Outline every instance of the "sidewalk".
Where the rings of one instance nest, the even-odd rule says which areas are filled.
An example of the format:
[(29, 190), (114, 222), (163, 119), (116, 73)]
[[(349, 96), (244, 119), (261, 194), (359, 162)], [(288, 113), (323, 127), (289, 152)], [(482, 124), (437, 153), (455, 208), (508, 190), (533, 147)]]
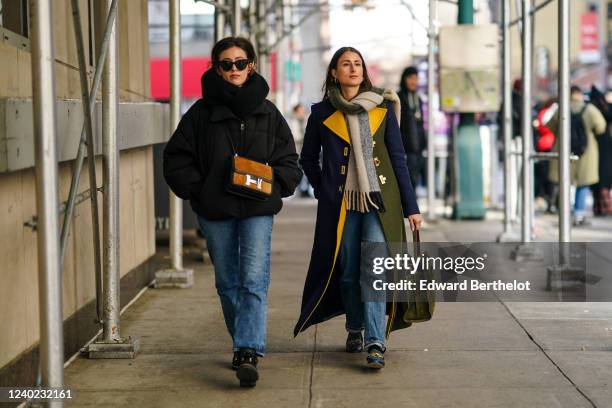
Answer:
[[(387, 367), (378, 373), (364, 368), (365, 354), (348, 354), (343, 351), (345, 338), (344, 319), (339, 318), (311, 328), (294, 339), (292, 332), (299, 310), (302, 288), (311, 250), (316, 208), (313, 201), (296, 200), (288, 203), (276, 220), (273, 235), (272, 275), (269, 301), (268, 354), (260, 363), (260, 381), (255, 389), (241, 389), (229, 364), (231, 360), (231, 344), (223, 322), (211, 266), (190, 258), (185, 259), (186, 266), (195, 268), (195, 287), (183, 290), (148, 290), (122, 317), (122, 334), (141, 337), (142, 351), (134, 360), (88, 360), (80, 357), (66, 369), (66, 385), (73, 390), (76, 400), (66, 406), (138, 407), (522, 407), (612, 407), (612, 303), (556, 303), (437, 303), (434, 320), (392, 334), (387, 355)], [(454, 222), (442, 220), (423, 231), (426, 240), (486, 241), (494, 239), (501, 229), (499, 220)], [(542, 228), (547, 235), (552, 226)]]

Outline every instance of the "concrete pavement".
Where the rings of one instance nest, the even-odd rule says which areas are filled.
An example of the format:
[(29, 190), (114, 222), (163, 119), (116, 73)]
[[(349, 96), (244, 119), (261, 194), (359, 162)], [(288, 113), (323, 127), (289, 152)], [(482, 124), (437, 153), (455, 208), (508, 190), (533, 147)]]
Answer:
[[(76, 397), (68, 406), (135, 407), (489, 407), (612, 407), (612, 303), (438, 303), (433, 320), (392, 334), (387, 355), (387, 367), (378, 373), (364, 368), (365, 354), (348, 354), (343, 352), (345, 337), (343, 316), (311, 328), (294, 339), (291, 333), (299, 312), (302, 288), (312, 245), (316, 207), (313, 201), (292, 200), (276, 220), (273, 235), (272, 275), (269, 302), (268, 355), (260, 362), (261, 379), (255, 389), (241, 389), (230, 366), (231, 344), (222, 317), (211, 266), (202, 264), (195, 256), (186, 256), (185, 264), (195, 269), (195, 286), (190, 289), (149, 289), (122, 316), (122, 328), (125, 333), (141, 337), (142, 351), (134, 360), (89, 360), (79, 357), (66, 370), (66, 383)], [(442, 220), (424, 230), (424, 240), (477, 241), (493, 240), (502, 227), (498, 221), (457, 221)], [(551, 225), (543, 224), (542, 230), (550, 234)]]

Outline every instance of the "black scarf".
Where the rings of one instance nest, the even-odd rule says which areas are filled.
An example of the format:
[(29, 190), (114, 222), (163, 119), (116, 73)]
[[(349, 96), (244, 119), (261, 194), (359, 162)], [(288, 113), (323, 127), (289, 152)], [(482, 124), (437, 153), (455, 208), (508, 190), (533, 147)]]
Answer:
[(265, 79), (256, 72), (252, 73), (242, 87), (239, 87), (226, 81), (216, 72), (215, 68), (211, 68), (204, 73), (201, 78), (202, 92), (202, 96), (205, 102), (214, 105), (225, 105), (237, 116), (242, 119), (248, 116), (263, 103), (269, 91), (268, 85)]

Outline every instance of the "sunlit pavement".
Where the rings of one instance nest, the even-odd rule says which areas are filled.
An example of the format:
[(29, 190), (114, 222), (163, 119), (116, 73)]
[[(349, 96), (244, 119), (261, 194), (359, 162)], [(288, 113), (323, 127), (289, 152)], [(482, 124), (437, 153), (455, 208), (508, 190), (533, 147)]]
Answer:
[[(612, 303), (438, 303), (433, 320), (392, 334), (386, 359), (388, 365), (380, 373), (365, 369), (365, 354), (348, 354), (343, 351), (345, 338), (343, 317), (309, 329), (294, 339), (292, 332), (299, 310), (302, 288), (312, 245), (316, 201), (295, 199), (287, 202), (283, 211), (276, 219), (273, 235), (272, 275), (269, 300), (268, 355), (260, 361), (260, 381), (255, 389), (241, 389), (230, 366), (231, 348), (214, 285), (212, 266), (191, 255), (185, 258), (186, 265), (195, 269), (195, 286), (190, 289), (148, 289), (122, 316), (122, 333), (141, 337), (142, 351), (134, 360), (90, 360), (80, 357), (66, 369), (66, 383), (76, 398), (67, 406), (135, 407), (488, 407), (612, 407)], [(440, 221), (426, 225), (422, 238), (432, 241), (493, 241), (501, 229), (500, 214), (491, 213), (487, 221)], [(612, 220), (595, 220), (592, 226), (575, 231), (576, 235), (609, 237)], [(546, 216), (535, 222), (541, 239), (555, 240), (555, 216)]]

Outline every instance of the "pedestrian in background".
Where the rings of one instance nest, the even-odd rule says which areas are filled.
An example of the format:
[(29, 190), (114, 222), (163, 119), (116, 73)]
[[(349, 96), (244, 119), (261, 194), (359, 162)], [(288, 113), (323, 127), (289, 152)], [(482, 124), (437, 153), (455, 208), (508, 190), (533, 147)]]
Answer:
[[(266, 99), (269, 90), (268, 83), (255, 71), (256, 57), (253, 45), (243, 37), (227, 37), (216, 43), (211, 51), (212, 65), (202, 76), (202, 98), (192, 105), (182, 119), (164, 150), (164, 176), (171, 189), (178, 197), (189, 200), (198, 218), (215, 271), (215, 283), (220, 299), (226, 325), (233, 342), (234, 355), (232, 363), (242, 386), (254, 386), (259, 377), (257, 370), (258, 357), (264, 356), (266, 340), (267, 310), (267, 294), (270, 277), (270, 251), (273, 216), (281, 210), (283, 197), (291, 196), (302, 175), (297, 162), (298, 158), (290, 128), (274, 104)], [(264, 202), (231, 192), (228, 186), (230, 178), (230, 161), (235, 155), (272, 166), (274, 180), (270, 195)]]
[(294, 331), (295, 336), (308, 327), (346, 313), (347, 352), (369, 351), (366, 361), (369, 367), (380, 370), (384, 365), (385, 339), (395, 322), (403, 328), (400, 312), (390, 319), (385, 330), (385, 313), (393, 314), (385, 301), (369, 301), (362, 299), (362, 288), (360, 282), (361, 242), (397, 243), (406, 241), (403, 217), (408, 217), (412, 230), (420, 229), (422, 221), (407, 165), (398, 122), (400, 109), (398, 97), (393, 91), (373, 88), (362, 55), (353, 47), (343, 47), (334, 54), (328, 67), (324, 88), (324, 99), (313, 106), (308, 120), (300, 161), (318, 200), (316, 228), (312, 254), (303, 294), (301, 314)]
[(423, 154), (427, 146), (427, 139), (424, 124), (423, 106), (421, 98), (418, 92), (418, 71), (415, 66), (410, 66), (403, 71), (400, 82), (400, 89), (398, 93), (401, 106), (401, 111), (400, 130), (403, 144), (407, 157), (407, 163), (411, 178), (413, 188), (416, 189), (420, 177), (423, 173), (424, 164), (425, 162)]
[(612, 107), (604, 95), (594, 86), (592, 86), (590, 97), (591, 102), (602, 114), (606, 120), (606, 129), (603, 134), (599, 135), (597, 138), (599, 154), (599, 181), (591, 187), (594, 204), (593, 211), (595, 216), (607, 216), (612, 215), (612, 200), (610, 190), (612, 187)]
[[(586, 201), (590, 186), (599, 181), (599, 150), (596, 135), (600, 135), (606, 130), (606, 120), (600, 112), (594, 105), (585, 103), (583, 92), (578, 86), (572, 86), (570, 92), (570, 110), (582, 123), (586, 137), (586, 145), (583, 152), (577, 161), (572, 161), (570, 168), (570, 183), (576, 186), (574, 206), (574, 225), (579, 226), (587, 224), (585, 211)], [(558, 160), (552, 159), (549, 169), (549, 177), (552, 182), (559, 183)], [(558, 115), (551, 120), (551, 129), (558, 136)], [(558, 137), (557, 137), (552, 151), (559, 152)], [(573, 137), (577, 129), (572, 129)]]
[[(549, 180), (549, 170), (550, 162), (547, 160), (538, 160), (534, 164), (535, 210), (544, 210), (551, 213), (556, 212), (556, 200), (557, 196), (556, 185)], [(537, 114), (534, 122), (535, 132), (535, 150), (538, 152), (551, 152), (555, 141), (555, 135), (549, 127), (550, 122), (558, 110), (558, 105), (555, 99), (549, 99), (536, 107)]]

